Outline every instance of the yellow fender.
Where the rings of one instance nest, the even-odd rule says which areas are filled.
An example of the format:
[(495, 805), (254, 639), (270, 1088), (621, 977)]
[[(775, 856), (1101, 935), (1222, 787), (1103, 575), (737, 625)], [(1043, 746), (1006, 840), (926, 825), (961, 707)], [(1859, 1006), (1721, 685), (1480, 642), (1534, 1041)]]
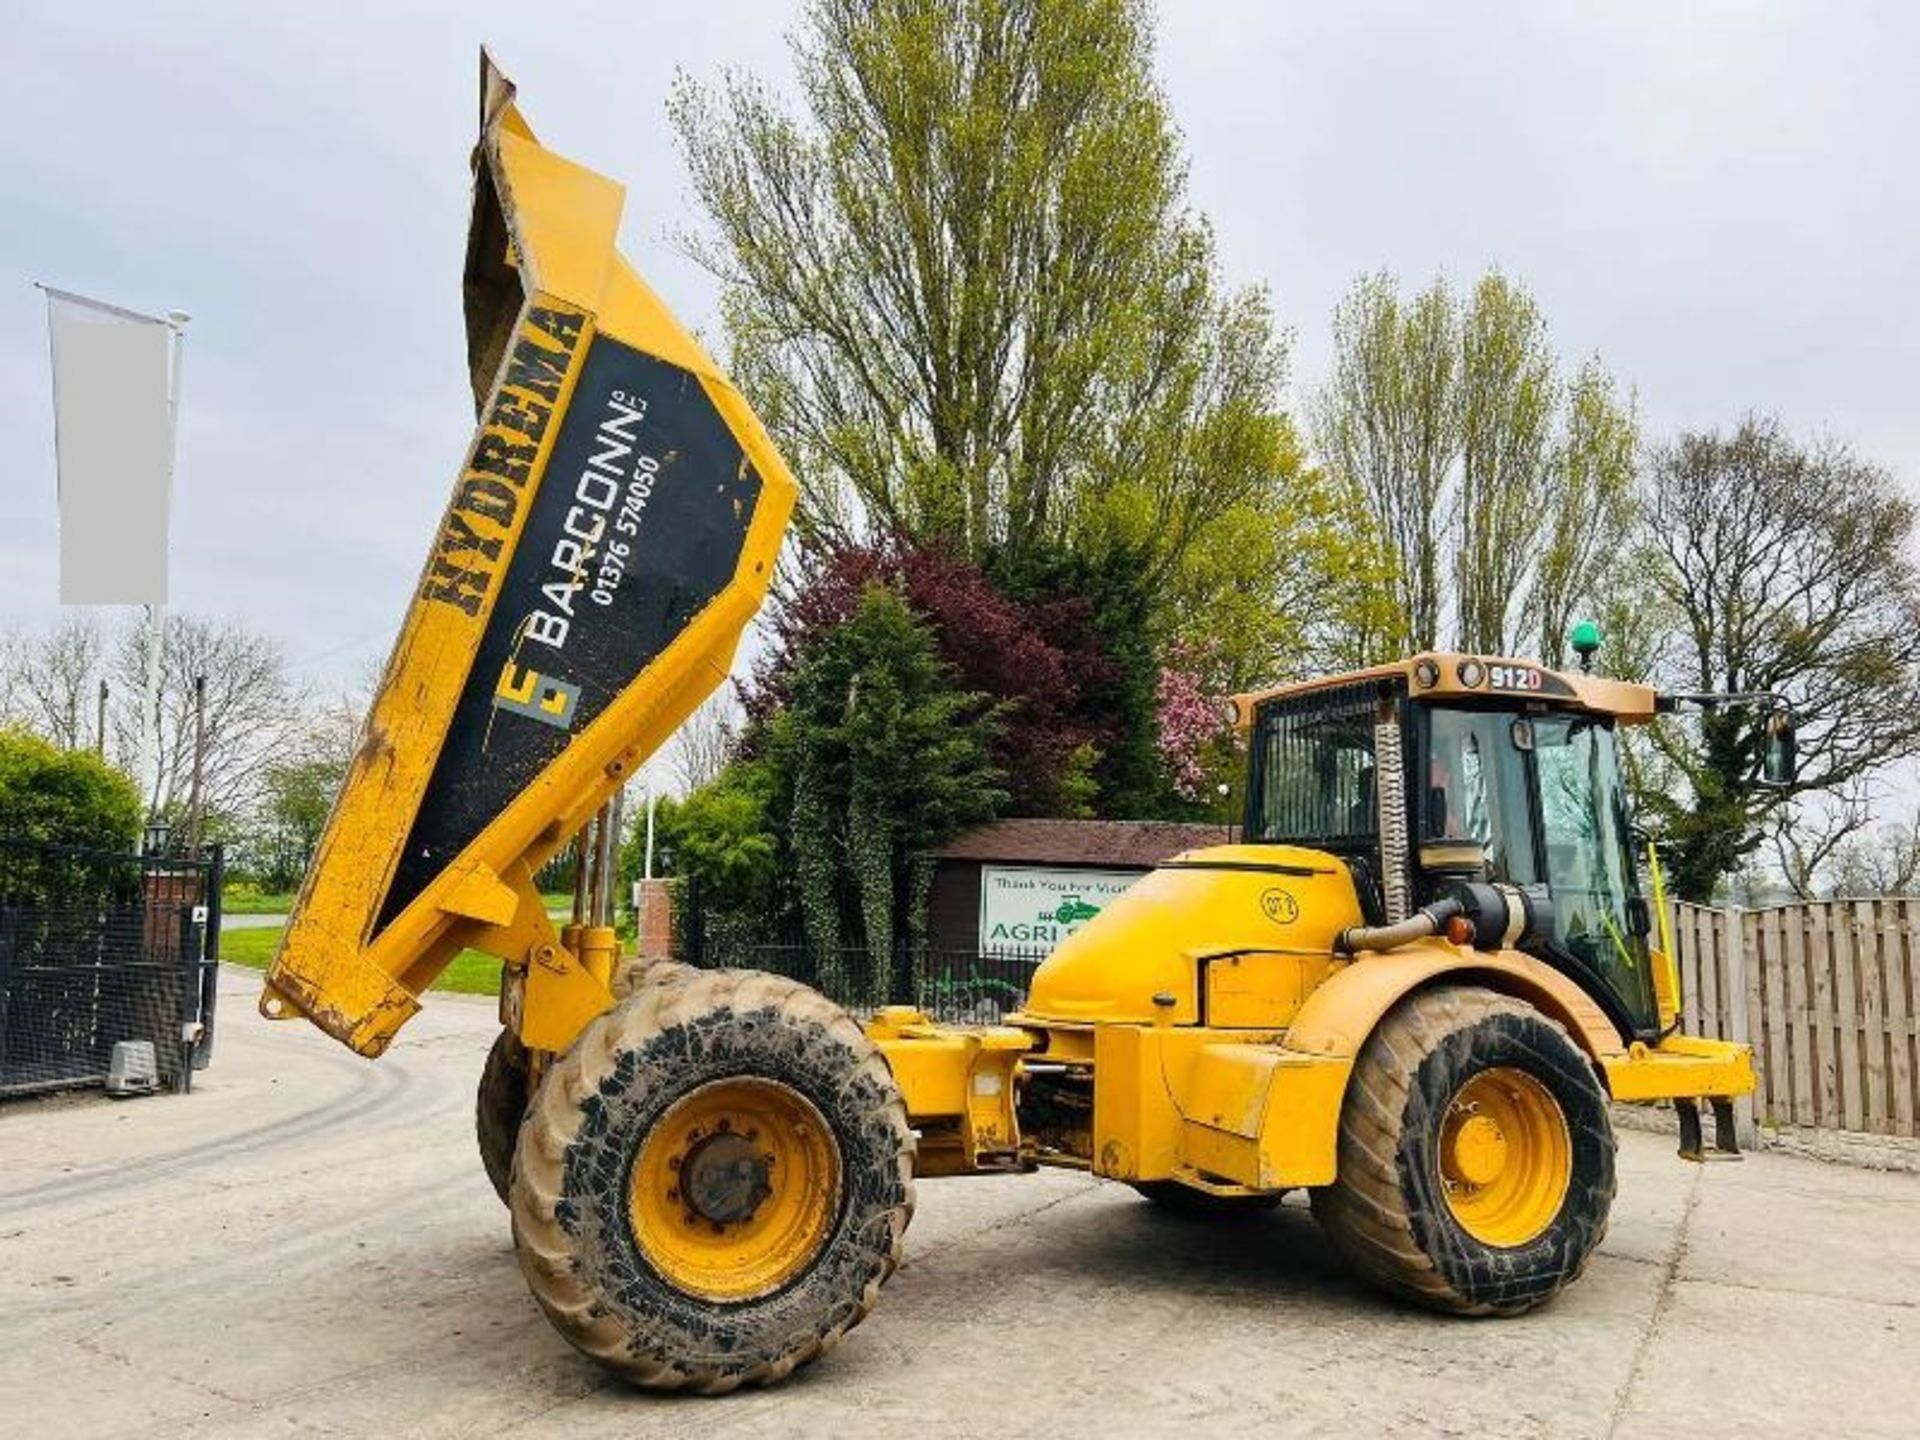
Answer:
[(1438, 982), (1483, 986), (1530, 1003), (1563, 1025), (1608, 1077), (1613, 1063), (1626, 1061), (1626, 1047), (1602, 1011), (1574, 982), (1544, 963), (1514, 951), (1482, 952), (1435, 940), (1356, 960), (1327, 979), (1306, 999), (1279, 1046), (1210, 1045), (1195, 1059), (1181, 1149), (1188, 1165), (1262, 1189), (1328, 1185), (1335, 1179), (1340, 1111), (1356, 1057), (1379, 1023), (1407, 995)]
[(1412, 944), (1390, 952), (1363, 957), (1328, 979), (1305, 1000), (1289, 1029), (1286, 1048), (1315, 1055), (1354, 1058), (1386, 1014), (1407, 995), (1443, 977), (1453, 984), (1482, 986), (1530, 1003), (1564, 1026), (1597, 1063), (1624, 1051), (1625, 1044), (1603, 1011), (1576, 983), (1546, 963), (1514, 950), (1480, 951), (1436, 940)]

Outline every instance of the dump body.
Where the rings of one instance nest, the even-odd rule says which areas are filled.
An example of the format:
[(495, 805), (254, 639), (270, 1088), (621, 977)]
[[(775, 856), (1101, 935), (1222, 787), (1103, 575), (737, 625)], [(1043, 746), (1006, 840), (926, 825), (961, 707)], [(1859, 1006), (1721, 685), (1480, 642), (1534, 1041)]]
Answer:
[(470, 368), (479, 423), (261, 1001), (269, 1017), (304, 1014), (358, 1052), (378, 1055), (419, 1004), (419, 995), (462, 947), (480, 948), (504, 960), (503, 1017), (531, 1049), (558, 1050), (609, 1002), (603, 966), (587, 967), (548, 922), (532, 877), (727, 676), (742, 632), (764, 598), (794, 499), (793, 481), (746, 402), (615, 248), (624, 188), (540, 146), (514, 104), (512, 86), (483, 57), (482, 118), (464, 285)]

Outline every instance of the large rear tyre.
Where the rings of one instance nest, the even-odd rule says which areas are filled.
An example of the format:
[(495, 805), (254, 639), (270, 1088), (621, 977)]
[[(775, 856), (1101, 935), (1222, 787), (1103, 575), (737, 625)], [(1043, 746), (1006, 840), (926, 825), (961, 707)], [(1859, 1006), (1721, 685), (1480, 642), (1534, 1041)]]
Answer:
[(1604, 1235), (1615, 1188), (1615, 1145), (1603, 1092), (1588, 1058), (1561, 1027), (1530, 1006), (1486, 989), (1459, 987), (1417, 994), (1388, 1015), (1363, 1049), (1348, 1087), (1340, 1124), (1337, 1181), (1314, 1194), (1314, 1211), (1346, 1259), (1371, 1282), (1431, 1309), (1470, 1315), (1514, 1315), (1540, 1306), (1579, 1276)]
[(913, 1141), (903, 1103), (885, 1059), (843, 1010), (796, 982), (755, 972), (719, 971), (674, 975), (672, 983), (644, 984), (593, 1023), (543, 1077), (520, 1137), (511, 1197), (516, 1247), (528, 1284), (552, 1323), (577, 1349), (638, 1386), (714, 1393), (776, 1381), (821, 1354), (870, 1311), (896, 1264), (913, 1203)]
[(503, 1202), (507, 1200), (514, 1152), (528, 1099), (529, 1079), (525, 1052), (510, 1031), (503, 1029), (495, 1040), (487, 1056), (477, 1087), (475, 1117), (476, 1140), (482, 1163), (493, 1188)]

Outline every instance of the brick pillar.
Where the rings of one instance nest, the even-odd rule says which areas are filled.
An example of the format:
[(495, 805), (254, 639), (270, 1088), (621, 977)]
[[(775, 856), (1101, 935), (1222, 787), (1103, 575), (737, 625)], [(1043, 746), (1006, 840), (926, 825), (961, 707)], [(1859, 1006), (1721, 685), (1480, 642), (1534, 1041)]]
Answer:
[(668, 881), (661, 879), (636, 881), (636, 902), (637, 955), (644, 959), (671, 959), (674, 938), (670, 886)]

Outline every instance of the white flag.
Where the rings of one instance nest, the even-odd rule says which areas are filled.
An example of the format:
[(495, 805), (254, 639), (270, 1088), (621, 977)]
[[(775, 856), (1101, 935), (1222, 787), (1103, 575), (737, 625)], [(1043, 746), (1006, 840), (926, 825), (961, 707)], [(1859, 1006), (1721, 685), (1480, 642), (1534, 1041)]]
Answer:
[(51, 340), (60, 522), (60, 600), (66, 604), (165, 604), (167, 597), (172, 425), (169, 394), (170, 326), (164, 321), (50, 289), (47, 293)]

